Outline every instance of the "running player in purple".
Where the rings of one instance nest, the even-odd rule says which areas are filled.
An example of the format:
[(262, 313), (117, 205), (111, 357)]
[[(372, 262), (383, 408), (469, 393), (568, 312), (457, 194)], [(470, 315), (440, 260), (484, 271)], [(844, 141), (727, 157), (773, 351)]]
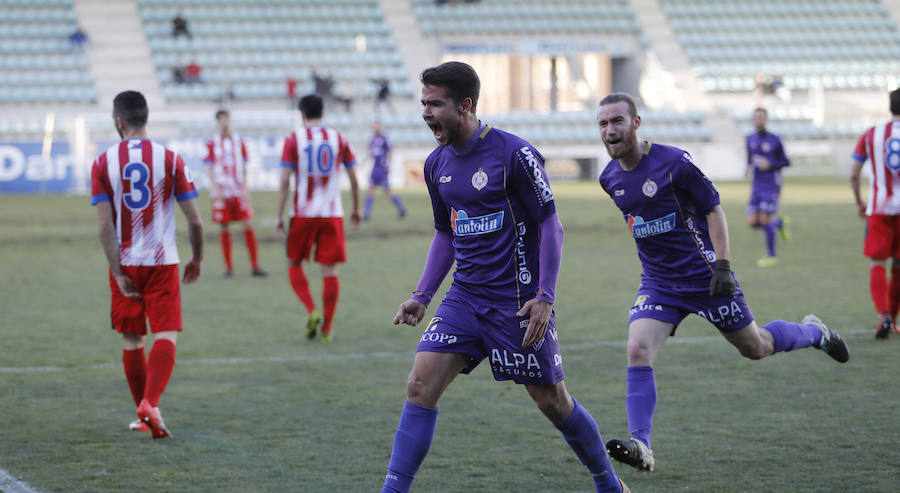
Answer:
[(457, 374), (468, 373), (484, 359), (489, 361), (495, 380), (511, 380), (524, 386), (544, 414), (551, 420), (590, 472), (598, 492), (629, 492), (613, 471), (595, 420), (566, 390), (553, 313), (555, 289), (561, 258), (563, 233), (540, 153), (523, 139), (481, 123), (475, 113), (481, 84), (475, 71), (466, 63), (448, 62), (421, 72), (423, 116), (440, 145), (426, 160), (424, 173), (433, 208), (435, 232), (421, 279), (411, 298), (400, 305), (393, 322), (415, 326), (424, 318), (427, 306), (455, 261), (456, 265), (452, 286), (422, 334), (407, 385), (407, 397), (395, 437), (383, 493), (407, 492), (429, 449), (435, 430), (439, 398)]
[(365, 201), (364, 208), (363, 220), (367, 221), (370, 219), (372, 207), (374, 202), (374, 190), (377, 186), (383, 188), (386, 196), (390, 199), (397, 209), (399, 217), (402, 218), (406, 216), (406, 210), (399, 196), (394, 195), (390, 189), (389, 180), (389, 174), (390, 156), (392, 147), (387, 137), (382, 131), (380, 122), (376, 121), (373, 125), (373, 130), (374, 134), (369, 144), (370, 155), (373, 161), (373, 166), (370, 177), (370, 183)]
[(790, 165), (790, 161), (786, 155), (780, 137), (767, 131), (766, 126), (768, 114), (764, 108), (757, 108), (753, 114), (753, 123), (756, 131), (746, 137), (748, 164), (746, 171), (747, 175), (753, 174), (752, 190), (747, 209), (747, 218), (749, 226), (762, 229), (765, 233), (767, 254), (756, 262), (759, 267), (770, 267), (777, 263), (775, 234), (776, 230), (784, 241), (790, 240), (789, 219), (785, 216), (774, 217), (777, 212), (782, 181), (781, 169)]
[(667, 338), (673, 335), (679, 323), (689, 314), (698, 314), (717, 327), (723, 336), (747, 358), (760, 359), (779, 352), (809, 347), (819, 348), (841, 364), (849, 359), (847, 346), (839, 334), (829, 329), (815, 315), (808, 315), (799, 323), (776, 320), (761, 327), (757, 325), (731, 270), (726, 219), (715, 186), (694, 164), (690, 155), (678, 148), (638, 140), (637, 131), (641, 123), (633, 98), (627, 94), (615, 93), (600, 101), (598, 121), (602, 139), (612, 159), (601, 173), (599, 182), (622, 212), (629, 231), (634, 238), (643, 269), (641, 283), (629, 313), (628, 358), (626, 407), (631, 438), (627, 440), (614, 439), (607, 442), (607, 449), (613, 458), (643, 471), (653, 471), (654, 464), (650, 435), (657, 396), (653, 364), (655, 358)]

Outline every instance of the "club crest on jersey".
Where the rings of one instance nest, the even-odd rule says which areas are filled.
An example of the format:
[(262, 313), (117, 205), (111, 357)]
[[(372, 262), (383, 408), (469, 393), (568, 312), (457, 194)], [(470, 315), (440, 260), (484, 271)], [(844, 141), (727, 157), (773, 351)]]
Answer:
[(675, 226), (675, 214), (674, 212), (662, 217), (645, 222), (641, 216), (627, 216), (627, 222), (628, 226), (634, 238), (644, 238), (665, 233), (673, 230)]
[(481, 167), (472, 175), (472, 184), (475, 189), (480, 191), (482, 189), (487, 185), (488, 181), (488, 176)]
[(623, 189), (618, 189), (614, 191), (614, 196), (618, 197), (620, 196), (624, 196), (625, 194), (625, 190)]
[(649, 198), (652, 198), (658, 192), (658, 187), (656, 183), (648, 178), (642, 186), (642, 190), (643, 194)]
[(761, 148), (762, 152), (769, 152), (771, 149), (771, 144), (768, 142), (764, 142), (761, 144)]
[(456, 236), (478, 235), (485, 234), (500, 230), (502, 228), (504, 212), (502, 211), (482, 216), (472, 217), (468, 217), (467, 213), (463, 210), (458, 211), (451, 208), (451, 226)]
[(441, 176), (439, 179), (439, 183), (442, 184), (446, 183), (450, 183), (452, 179), (452, 176), (448, 175), (444, 176)]

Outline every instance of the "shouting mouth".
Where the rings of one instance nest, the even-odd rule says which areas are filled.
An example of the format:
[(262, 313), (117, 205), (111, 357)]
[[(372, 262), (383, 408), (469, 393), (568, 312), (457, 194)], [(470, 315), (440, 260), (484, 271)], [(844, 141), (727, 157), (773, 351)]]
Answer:
[(427, 124), (438, 141), (442, 141), (445, 134), (446, 133), (444, 127), (440, 123), (436, 122), (432, 122)]

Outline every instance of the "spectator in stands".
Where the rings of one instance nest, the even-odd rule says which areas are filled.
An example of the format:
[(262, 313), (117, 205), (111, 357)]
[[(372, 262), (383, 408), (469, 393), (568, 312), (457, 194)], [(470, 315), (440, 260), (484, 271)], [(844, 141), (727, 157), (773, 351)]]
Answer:
[(176, 38), (179, 36), (183, 35), (192, 40), (192, 35), (189, 29), (188, 22), (184, 17), (180, 10), (173, 19), (172, 22), (172, 36)]
[(88, 41), (88, 37), (86, 33), (80, 25), (76, 29), (69, 37), (70, 42), (74, 51), (79, 52), (83, 52), (84, 46)]
[[(297, 109), (298, 102), (297, 95), (297, 80), (289, 76), (286, 80), (287, 97), (289, 104), (289, 109)], [(313, 75), (315, 78), (315, 71)]]
[(218, 103), (221, 108), (226, 109), (230, 109), (232, 106), (236, 98), (234, 90), (233, 85), (229, 84), (221, 94), (218, 99)]
[(176, 61), (172, 68), (173, 81), (178, 84), (182, 84), (188, 81), (185, 72), (186, 68), (179, 57)]
[(381, 107), (385, 104), (393, 114), (395, 110), (390, 100), (390, 90), (388, 78), (383, 77), (378, 79), (374, 79), (374, 81), (377, 86), (377, 90), (374, 103), (374, 110), (377, 114)]
[(191, 60), (190, 64), (185, 67), (184, 71), (186, 82), (190, 84), (198, 83), (202, 82), (201, 78), (202, 68), (193, 60)]

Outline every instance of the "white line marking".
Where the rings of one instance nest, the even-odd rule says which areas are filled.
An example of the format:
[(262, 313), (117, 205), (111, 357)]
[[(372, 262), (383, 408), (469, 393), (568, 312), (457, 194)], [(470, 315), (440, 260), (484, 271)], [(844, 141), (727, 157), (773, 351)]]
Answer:
[[(177, 360), (177, 365), (224, 365), (262, 363), (281, 363), (315, 361), (340, 361), (356, 359), (373, 359), (408, 358), (415, 352), (413, 347), (409, 351), (395, 352), (349, 353), (285, 356), (218, 358), (190, 360)], [(80, 367), (63, 367), (49, 366), (27, 367), (0, 367), (0, 373), (30, 373), (75, 371), (87, 369), (100, 369), (119, 368), (122, 364), (109, 362)], [(602, 341), (572, 344), (560, 344), (561, 350), (572, 351), (602, 347), (626, 347), (626, 341)], [(719, 343), (725, 340), (720, 336), (706, 336), (704, 337), (680, 337), (672, 338), (666, 343), (673, 344), (694, 344)], [(842, 331), (846, 335), (872, 334), (872, 330), (859, 329)]]
[(7, 493), (38, 493), (38, 492), (25, 483), (17, 479), (2, 469), (0, 469), (0, 491)]

